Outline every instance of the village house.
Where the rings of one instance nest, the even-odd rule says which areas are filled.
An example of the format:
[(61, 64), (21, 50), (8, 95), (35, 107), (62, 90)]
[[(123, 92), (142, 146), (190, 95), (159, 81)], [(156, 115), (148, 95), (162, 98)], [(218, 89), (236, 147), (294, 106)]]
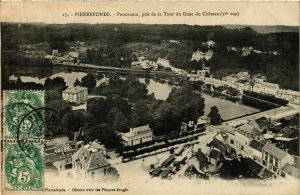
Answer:
[(157, 62), (157, 64), (162, 66), (166, 68), (171, 68), (171, 66), (168, 59), (162, 58), (159, 57), (157, 60), (156, 64)]
[(282, 168), (281, 176), (288, 178), (290, 177), (295, 178), (299, 180), (300, 180), (300, 169), (297, 168), (288, 163)]
[(54, 56), (58, 56), (59, 53), (58, 50), (52, 50), (52, 55)]
[(47, 154), (45, 154), (45, 164), (47, 165), (52, 164), (57, 170), (62, 171), (67, 169), (71, 169), (72, 167), (72, 155), (77, 151), (74, 149), (69, 149), (71, 150), (58, 152)]
[(262, 149), (262, 164), (268, 168), (269, 169), (275, 172), (276, 174), (281, 175), (281, 171), (282, 169), (287, 163), (292, 164), (294, 163), (294, 159), (291, 155), (275, 146), (275, 145), (267, 143)]
[(81, 104), (86, 102), (88, 97), (88, 89), (86, 87), (82, 87), (76, 86), (78, 87), (72, 87), (68, 88), (64, 91), (62, 92), (62, 96), (64, 101), (69, 101), (67, 102), (73, 103), (77, 105)]
[(90, 179), (104, 177), (107, 173), (107, 171), (110, 166), (110, 164), (105, 158), (102, 154), (101, 151), (91, 147), (90, 145), (86, 145), (86, 146), (81, 147), (77, 152), (73, 154), (72, 159), (73, 168), (75, 169), (76, 173), (86, 178), (92, 178)]
[(279, 90), (279, 85), (277, 84), (267, 82), (264, 82), (260, 83), (255, 83), (255, 84), (252, 89), (253, 89), (254, 92), (261, 93), (269, 94), (274, 95), (276, 96)]
[(261, 132), (265, 132), (270, 129), (271, 125), (272, 125), (270, 121), (265, 117), (263, 117), (265, 116), (261, 117), (251, 121), (249, 124), (254, 127), (261, 131)]
[(237, 81), (238, 80), (249, 80), (251, 76), (248, 72), (240, 72), (236, 74)]
[(251, 53), (253, 49), (253, 47), (243, 47), (242, 50), (242, 56), (249, 56)]
[(153, 131), (149, 126), (148, 124), (144, 126), (134, 127), (136, 128), (130, 128), (130, 131), (126, 133), (122, 133), (122, 141), (124, 145), (132, 146), (135, 145), (146, 142), (151, 141), (152, 141), (153, 137)]
[(215, 42), (213, 40), (209, 40), (205, 42), (202, 42), (202, 45), (208, 47), (206, 48), (210, 48), (215, 47)]
[(249, 155), (255, 160), (261, 163), (262, 161), (262, 148), (263, 148), (265, 144), (257, 140), (252, 140), (249, 145), (248, 152)]
[(212, 50), (208, 50), (207, 52), (200, 51), (198, 48), (195, 53), (194, 51), (192, 55), (191, 61), (196, 60), (198, 62), (200, 60), (204, 60), (204, 59), (208, 61), (213, 57), (213, 52)]

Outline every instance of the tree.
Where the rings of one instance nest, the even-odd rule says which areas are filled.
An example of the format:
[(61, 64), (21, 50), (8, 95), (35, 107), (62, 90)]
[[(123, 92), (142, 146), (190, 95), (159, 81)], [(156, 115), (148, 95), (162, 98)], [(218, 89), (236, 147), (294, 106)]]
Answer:
[(76, 131), (78, 131), (81, 126), (82, 128), (85, 124), (85, 120), (86, 118), (83, 112), (78, 112), (70, 111), (64, 115), (62, 121), (62, 125), (73, 132)]
[(147, 124), (151, 121), (151, 117), (149, 108), (148, 107), (143, 100), (139, 100), (134, 106), (132, 110), (131, 117), (131, 126), (134, 127), (141, 126)]
[(73, 85), (74, 87), (79, 86), (81, 86), (81, 83), (78, 78), (77, 78), (74, 83)]
[(114, 107), (108, 112), (107, 117), (107, 122), (112, 126), (113, 130), (121, 132), (127, 132), (129, 128), (129, 122), (128, 120), (123, 114), (117, 107)]
[(119, 137), (118, 137), (116, 133), (109, 125), (105, 124), (100, 124), (86, 130), (85, 138), (85, 142), (93, 141), (93, 140), (97, 139), (102, 143), (104, 144), (106, 148), (116, 148), (121, 146), (121, 141)]
[(66, 89), (67, 88), (66, 83), (62, 77), (56, 77), (52, 79), (50, 78), (46, 78), (44, 86), (46, 90), (56, 90), (60, 92)]
[(163, 135), (179, 130), (179, 129), (181, 122), (181, 117), (178, 108), (167, 102), (164, 102), (160, 104), (160, 105), (154, 112), (152, 115), (152, 120), (150, 125), (153, 129), (155, 135)]
[(219, 115), (219, 111), (217, 107), (216, 106), (212, 106), (214, 107), (211, 107), (211, 111), (210, 112), (208, 115), (210, 118), (212, 126), (213, 125), (220, 125), (222, 123), (222, 119), (220, 113)]
[(89, 73), (81, 79), (81, 84), (83, 87), (87, 87), (89, 91), (92, 91), (95, 87), (97, 82), (95, 77), (91, 74)]
[(183, 121), (196, 120), (199, 116), (203, 115), (204, 106), (205, 106), (204, 102), (204, 98), (202, 98), (201, 94), (195, 92), (193, 89), (192, 85), (189, 83), (184, 83), (182, 87), (180, 88), (173, 88), (166, 101), (168, 102), (177, 108), (178, 108), (179, 111)]
[(59, 91), (55, 90), (49, 90), (47, 91), (46, 92), (45, 101), (48, 102), (59, 100), (62, 100), (62, 95)]

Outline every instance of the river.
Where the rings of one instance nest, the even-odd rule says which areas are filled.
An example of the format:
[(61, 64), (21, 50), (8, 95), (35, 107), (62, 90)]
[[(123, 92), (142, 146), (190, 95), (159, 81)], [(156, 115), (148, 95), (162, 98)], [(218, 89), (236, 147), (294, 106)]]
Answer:
[[(216, 97), (213, 97), (202, 92), (202, 96), (205, 100), (205, 114), (209, 114), (211, 106), (217, 106), (222, 118), (226, 120), (253, 113), (260, 111), (260, 110), (255, 108), (244, 105), (239, 102), (234, 102)], [(146, 83), (149, 94), (154, 94), (156, 99), (166, 100), (169, 94), (174, 86), (167, 83), (162, 84), (152, 79), (151, 78), (149, 82), (145, 82), (145, 78), (140, 78), (140, 83)], [(80, 72), (70, 72), (60, 71), (62, 72), (57, 72), (53, 74), (50, 78), (60, 77), (64, 78), (67, 86), (72, 86), (76, 79), (82, 80), (80, 79), (88, 73)], [(28, 75), (22, 77), (20, 73), (18, 75), (23, 82), (32, 82), (44, 84), (46, 78), (42, 78)], [(105, 77), (97, 81), (97, 86), (104, 82), (108, 82), (109, 78)], [(13, 80), (14, 75), (9, 78)]]

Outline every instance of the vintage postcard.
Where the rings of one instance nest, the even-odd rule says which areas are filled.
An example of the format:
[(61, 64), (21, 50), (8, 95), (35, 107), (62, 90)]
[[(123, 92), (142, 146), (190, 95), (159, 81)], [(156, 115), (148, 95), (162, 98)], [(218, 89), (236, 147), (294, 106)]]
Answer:
[(300, 194), (299, 116), (300, 110), (299, 73), (299, 2), (202, 2), (198, 1), (180, 2), (147, 1), (65, 2), (0, 2), (1, 39), (1, 180), (1, 194), (43, 194), (47, 195), (102, 194), (214, 194), (254, 194), (291, 195)]

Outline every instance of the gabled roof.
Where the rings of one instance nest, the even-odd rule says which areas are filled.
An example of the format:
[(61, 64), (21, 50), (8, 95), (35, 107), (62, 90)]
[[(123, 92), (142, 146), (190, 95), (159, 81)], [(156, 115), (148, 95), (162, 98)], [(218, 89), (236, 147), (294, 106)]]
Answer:
[(248, 137), (253, 137), (261, 135), (261, 133), (258, 129), (253, 126), (249, 124), (245, 124), (241, 126), (238, 129), (238, 131), (247, 136)]
[(101, 151), (97, 151), (93, 152), (94, 151), (90, 151), (85, 147), (81, 147), (72, 157), (72, 159), (73, 161), (80, 160), (80, 163), (84, 158), (83, 169), (86, 170), (90, 170), (99, 168), (110, 165), (110, 163), (102, 156)]
[(279, 131), (282, 133), (287, 137), (291, 137), (292, 136), (294, 132), (291, 128), (287, 127), (284, 128)]
[(102, 155), (100, 151), (96, 151), (98, 152), (92, 152), (89, 160), (87, 166), (85, 166), (83, 167), (87, 170), (91, 170), (103, 167), (110, 165), (110, 164)]
[(289, 155), (288, 153), (280, 149), (274, 145), (268, 143), (261, 149), (264, 151), (281, 160), (282, 159), (288, 155)]
[(44, 159), (45, 161), (45, 163), (50, 162), (55, 162), (67, 159), (68, 158), (72, 158), (72, 156), (75, 152), (77, 150), (70, 150), (70, 151), (62, 153), (62, 152), (57, 153), (53, 153), (45, 155)]
[(254, 161), (254, 160), (250, 158), (246, 158), (245, 161), (246, 164), (249, 170), (257, 176), (263, 179), (271, 178), (273, 175), (273, 173), (258, 163)]
[(214, 149), (210, 152), (209, 157), (217, 160), (220, 156), (222, 154), (217, 150)]
[(262, 148), (263, 148), (265, 144), (262, 143), (256, 140), (252, 140), (249, 145), (251, 147), (261, 152), (262, 152)]
[(230, 147), (218, 140), (214, 139), (207, 145), (210, 147), (212, 146), (218, 149), (223, 153), (229, 148), (230, 148)]
[(250, 124), (254, 122), (260, 127), (258, 128), (261, 128), (271, 124), (269, 120), (265, 117), (264, 116), (259, 118), (258, 118), (250, 122)]
[(283, 171), (288, 174), (295, 178), (300, 179), (300, 169), (297, 169), (297, 168), (293, 166), (288, 163), (282, 168), (282, 172)]
[(195, 154), (196, 157), (200, 164), (204, 164), (208, 162), (208, 160), (206, 156), (203, 152), (199, 151), (198, 150)]

